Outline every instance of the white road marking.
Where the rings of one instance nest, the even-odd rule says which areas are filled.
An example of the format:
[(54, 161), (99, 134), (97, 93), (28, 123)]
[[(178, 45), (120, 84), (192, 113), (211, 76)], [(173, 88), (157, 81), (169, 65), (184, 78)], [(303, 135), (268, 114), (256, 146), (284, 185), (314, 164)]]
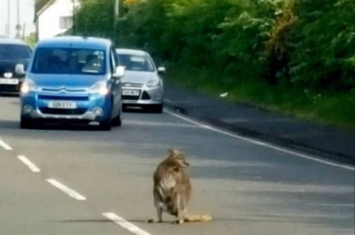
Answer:
[(31, 171), (32, 169), (32, 171), (37, 173), (40, 172), (40, 169), (33, 163), (27, 158), (24, 156), (18, 156), (19, 161), (20, 160), (30, 168)]
[(65, 193), (71, 197), (77, 200), (82, 201), (86, 200), (86, 197), (85, 197), (71, 189), (57, 181), (53, 179), (47, 179), (47, 183), (48, 182)]
[(348, 170), (355, 171), (355, 167), (350, 166), (336, 163), (330, 161), (324, 160), (305, 154), (290, 150), (271, 144), (266, 143), (261, 141), (255, 140), (251, 138), (245, 137), (229, 132), (207, 125), (181, 115), (175, 113), (168, 110), (163, 111), (173, 116), (188, 122), (196, 125), (202, 128), (210, 130), (230, 137), (246, 141), (255, 144), (276, 150), (282, 152), (292, 155), (300, 157), (305, 159), (310, 160), (328, 165)]
[(108, 213), (102, 213), (102, 215), (117, 224), (123, 228), (127, 229), (127, 230), (136, 235), (153, 235), (141, 229), (135, 225), (129, 222), (117, 215), (111, 212), (106, 212)]
[(1, 139), (0, 140), (0, 146), (6, 150), (9, 151), (13, 150), (11, 146), (10, 146)]
[(355, 207), (355, 205), (353, 204), (332, 204), (316, 203), (311, 203), (307, 205), (313, 206), (317, 206), (330, 207)]

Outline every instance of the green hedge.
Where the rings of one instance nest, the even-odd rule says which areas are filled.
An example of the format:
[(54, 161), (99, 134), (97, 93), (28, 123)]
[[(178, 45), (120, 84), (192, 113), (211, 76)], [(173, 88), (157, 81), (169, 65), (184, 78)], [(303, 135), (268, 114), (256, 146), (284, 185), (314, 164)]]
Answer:
[[(183, 67), (191, 74), (185, 82), (191, 86), (203, 88), (208, 91), (227, 90), (236, 90), (233, 96), (262, 105), (271, 105), (292, 113), (293, 100), (297, 100), (298, 110), (310, 116), (317, 116), (323, 120), (328, 118), (323, 115), (332, 116), (333, 122), (350, 127), (354, 125), (355, 85), (355, 0), (125, 0), (120, 7), (120, 18), (117, 23), (117, 33), (113, 31), (114, 0), (82, 0), (82, 7), (77, 13), (77, 30), (81, 34), (110, 37), (114, 39), (120, 47), (128, 47), (144, 49), (151, 53), (157, 61), (173, 68)], [(305, 108), (301, 108), (303, 102), (315, 103), (313, 105), (305, 104)], [(270, 88), (261, 89), (258, 83)], [(315, 110), (320, 110), (317, 115), (313, 114)], [(273, 94), (273, 92), (280, 92), (285, 94)], [(258, 93), (252, 90), (258, 88)], [(295, 94), (294, 99), (289, 94)]]
[[(235, 79), (246, 79), (252, 77), (266, 80), (271, 84), (282, 84), (310, 89), (336, 91), (355, 91), (355, 2), (350, 0), (227, 0), (132, 0), (121, 3), (120, 12), (121, 17), (118, 23), (118, 36), (114, 38), (123, 46), (143, 48), (149, 51), (155, 56), (167, 62), (186, 64), (199, 69), (212, 68), (219, 68), (221, 72), (235, 75)], [(113, 12), (114, 0), (85, 0), (77, 15), (77, 28), (83, 34), (113, 37)]]

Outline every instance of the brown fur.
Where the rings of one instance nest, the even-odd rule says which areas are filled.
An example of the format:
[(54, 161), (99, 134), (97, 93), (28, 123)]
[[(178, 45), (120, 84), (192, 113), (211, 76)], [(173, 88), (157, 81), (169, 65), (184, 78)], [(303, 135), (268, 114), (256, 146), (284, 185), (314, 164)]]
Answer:
[(169, 214), (177, 217), (176, 224), (181, 224), (185, 222), (211, 221), (212, 217), (207, 215), (187, 215), (187, 206), (189, 202), (191, 194), (191, 187), (190, 178), (187, 169), (189, 165), (185, 158), (185, 153), (175, 149), (170, 149), (169, 152), (168, 157), (158, 165), (153, 177), (154, 181), (153, 193), (155, 206), (157, 210), (157, 219), (147, 221), (151, 223), (156, 222), (162, 222), (162, 215), (163, 211)]

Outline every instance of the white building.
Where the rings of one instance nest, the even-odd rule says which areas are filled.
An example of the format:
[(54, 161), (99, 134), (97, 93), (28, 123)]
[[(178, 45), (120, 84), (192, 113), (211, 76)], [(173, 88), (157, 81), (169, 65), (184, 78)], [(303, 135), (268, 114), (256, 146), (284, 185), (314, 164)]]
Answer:
[(65, 32), (73, 26), (73, 10), (79, 6), (79, 1), (67, 0), (51, 0), (46, 4), (36, 13), (35, 20), (38, 40), (40, 40), (53, 37), (57, 35)]

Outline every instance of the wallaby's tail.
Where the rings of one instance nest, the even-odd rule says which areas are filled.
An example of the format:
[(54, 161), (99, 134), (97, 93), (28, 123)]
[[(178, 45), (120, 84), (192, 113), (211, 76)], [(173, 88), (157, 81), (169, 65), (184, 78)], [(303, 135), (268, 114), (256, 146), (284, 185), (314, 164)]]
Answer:
[(207, 222), (213, 220), (212, 216), (208, 215), (186, 215), (184, 219), (186, 223), (187, 222)]

